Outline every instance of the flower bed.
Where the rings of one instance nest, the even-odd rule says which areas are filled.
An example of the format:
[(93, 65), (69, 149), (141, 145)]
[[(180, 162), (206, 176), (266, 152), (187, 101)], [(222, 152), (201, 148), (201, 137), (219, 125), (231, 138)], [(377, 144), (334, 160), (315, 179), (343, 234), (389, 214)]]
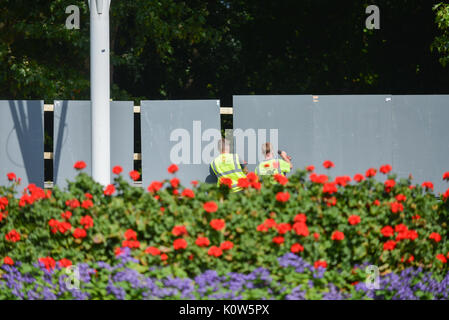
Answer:
[[(66, 190), (45, 191), (33, 185), (27, 186), (23, 193), (18, 194), (19, 180), (13, 173), (7, 174), (11, 184), (0, 189), (0, 257), (5, 265), (14, 267), (19, 261), (26, 267), (38, 263), (50, 269), (101, 261), (110, 265), (127, 249), (137, 261), (137, 271), (143, 274), (151, 267), (160, 268), (169, 276), (193, 279), (211, 269), (222, 275), (232, 272), (248, 276), (260, 268), (268, 269), (275, 279), (279, 268), (278, 258), (288, 253), (300, 257), (315, 270), (326, 269), (336, 280), (327, 281), (355, 298), (350, 284), (359, 281), (363, 283), (366, 276), (364, 272), (355, 272), (354, 266), (368, 263), (379, 267), (386, 277), (391, 274), (401, 277), (403, 271), (415, 269), (442, 278), (448, 273), (449, 246), (448, 242), (449, 190), (436, 198), (431, 181), (413, 186), (411, 178), (398, 180), (389, 165), (369, 169), (362, 175), (334, 177), (315, 173), (312, 165), (287, 178), (279, 175), (262, 179), (274, 179), (276, 183), (265, 183), (252, 173), (238, 183), (245, 190), (241, 193), (230, 193), (227, 181), (223, 180), (221, 186), (192, 182), (191, 186), (182, 186), (176, 177), (177, 167), (173, 165), (168, 168), (170, 179), (152, 182), (147, 189), (132, 187), (123, 178), (120, 166), (113, 168), (114, 183), (104, 188), (81, 171), (85, 168), (84, 162), (77, 162), (74, 167), (81, 172)], [(333, 163), (328, 161), (323, 164), (325, 168), (331, 170)], [(140, 176), (135, 171), (129, 174), (135, 181)], [(276, 292), (275, 297), (288, 298), (282, 293)], [(443, 179), (449, 180), (449, 173), (444, 173)], [(386, 178), (379, 181), (379, 174)]]

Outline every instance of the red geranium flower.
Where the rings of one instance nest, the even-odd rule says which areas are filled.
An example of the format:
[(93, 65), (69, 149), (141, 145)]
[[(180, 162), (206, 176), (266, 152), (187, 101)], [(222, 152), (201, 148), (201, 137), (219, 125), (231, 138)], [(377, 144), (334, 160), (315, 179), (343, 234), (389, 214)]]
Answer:
[(313, 236), (315, 240), (319, 240), (320, 235), (318, 235), (320, 234), (316, 232), (312, 234), (314, 235)]
[(390, 180), (385, 181), (384, 186), (385, 184), (385, 190), (386, 192), (390, 192), (393, 187), (394, 187), (396, 183), (395, 180), (390, 179)]
[(406, 201), (406, 196), (402, 194), (399, 194), (395, 197), (398, 202), (402, 202)]
[(315, 173), (311, 173), (309, 177), (310, 181), (315, 182), (313, 183), (323, 184), (327, 182), (329, 178), (328, 177), (328, 176), (323, 174), (317, 175)]
[(174, 249), (176, 250), (185, 249), (187, 246), (187, 241), (181, 238), (179, 239), (174, 240), (173, 245)]
[(131, 229), (129, 229), (125, 231), (124, 235), (126, 239), (126, 240), (130, 241), (128, 240), (137, 240), (137, 233)]
[(178, 178), (174, 178), (170, 180), (170, 185), (171, 183), (172, 188), (176, 188), (174, 189), (178, 188), (179, 184), (180, 184), (180, 180)]
[(181, 236), (187, 234), (187, 231), (185, 226), (181, 225), (173, 227), (172, 232), (173, 235), (176, 236)]
[(447, 173), (446, 171), (443, 175), (443, 180), (445, 180), (449, 181), (449, 170)]
[(104, 191), (104, 195), (109, 196), (111, 196), (115, 191), (115, 186), (113, 184), (109, 184), (105, 189)]
[(392, 240), (390, 240), (385, 243), (384, 242), (383, 249), (385, 251), (390, 250), (390, 251), (394, 249), (396, 246), (396, 242)]
[(85, 209), (89, 209), (89, 208), (93, 207), (93, 202), (89, 199), (87, 199), (83, 201), (81, 205), (81, 207)]
[(248, 176), (246, 176), (249, 181), (249, 182), (253, 183), (258, 181), (259, 180), (257, 176), (254, 172), (251, 172), (246, 175)]
[(222, 219), (214, 219), (210, 221), (210, 226), (214, 229), (218, 231), (224, 228), (225, 226), (225, 221)]
[(360, 182), (363, 180), (364, 180), (364, 176), (363, 175), (358, 173), (359, 174), (355, 174), (353, 178), (355, 181)]
[(196, 180), (192, 180), (191, 183), (195, 188), (198, 184), (198, 181)]
[(191, 189), (185, 188), (181, 194), (181, 196), (188, 198), (194, 198), (195, 196), (194, 192)]
[(290, 196), (291, 195), (287, 192), (278, 192), (276, 195), (276, 200), (279, 202), (285, 202), (289, 200)]
[(140, 242), (135, 240), (129, 240), (131, 241), (125, 240), (123, 241), (122, 242), (122, 247), (127, 247), (131, 249), (136, 249), (140, 248)]
[(442, 262), (444, 265), (447, 261), (447, 260), (445, 256), (443, 255), (445, 254), (439, 254), (435, 257)]
[(16, 179), (16, 177), (15, 173), (11, 172), (7, 174), (7, 177), (9, 181), (12, 181)]
[(348, 219), (349, 224), (354, 225), (356, 225), (361, 222), (361, 220), (360, 216), (356, 215), (351, 215)]
[(230, 241), (224, 241), (220, 246), (220, 247), (223, 251), (227, 250), (231, 250), (233, 248), (234, 244)]
[(58, 263), (61, 268), (67, 268), (71, 266), (72, 266), (72, 262), (68, 259), (65, 258), (60, 260), (59, 259)]
[(57, 227), (58, 231), (64, 234), (65, 232), (70, 231), (72, 227), (70, 223), (65, 221), (63, 222), (58, 222)]
[(200, 247), (206, 247), (210, 245), (210, 242), (208, 238), (206, 237), (198, 237), (195, 242), (195, 244), (199, 246)]
[(288, 183), (288, 178), (281, 174), (276, 174), (275, 173), (274, 178), (279, 184), (284, 185)]
[(371, 168), (367, 170), (365, 174), (365, 175), (367, 178), (372, 177), (374, 177), (376, 175), (377, 171), (375, 168)]
[(73, 236), (77, 239), (81, 239), (86, 237), (87, 235), (86, 231), (85, 230), (80, 228), (76, 228), (73, 234)]
[(331, 161), (327, 160), (323, 162), (323, 167), (327, 169), (334, 167), (335, 167), (334, 163)]
[(72, 200), (68, 200), (65, 202), (66, 206), (70, 207), (71, 209), (75, 209), (79, 207), (80, 207), (80, 203), (79, 200), (75, 199), (70, 199)]
[(137, 181), (140, 177), (140, 173), (138, 171), (134, 170), (130, 171), (129, 174), (130, 178), (134, 181)]
[(168, 167), (167, 171), (171, 174), (172, 174), (176, 173), (179, 169), (177, 165), (176, 164), (172, 164)]
[(281, 223), (277, 225), (277, 229), (279, 233), (280, 234), (284, 234), (291, 230), (292, 227), (291, 226), (289, 223)]
[(304, 247), (298, 243), (295, 243), (291, 246), (290, 251), (293, 253), (303, 252), (304, 251)]
[(338, 191), (338, 190), (334, 182), (330, 182), (332, 183), (326, 183), (323, 185), (322, 192), (325, 193), (332, 194)]
[(8, 256), (7, 256), (3, 259), (3, 263), (7, 265), (14, 265), (14, 263), (13, 259)]
[(332, 240), (336, 241), (340, 241), (344, 239), (344, 235), (343, 232), (336, 230), (338, 231), (334, 231), (331, 237)]
[(119, 175), (123, 170), (121, 166), (114, 166), (112, 170), (113, 173), (117, 175)]
[(203, 207), (206, 212), (211, 213), (216, 212), (218, 210), (218, 206), (214, 201), (210, 201), (203, 204)]
[(86, 168), (86, 163), (83, 161), (78, 161), (74, 164), (74, 168), (77, 170), (81, 170), (85, 168)]
[(423, 189), (424, 188), (433, 190), (434, 188), (434, 186), (432, 182), (428, 181), (424, 182), (422, 184)]
[(317, 269), (321, 267), (322, 268), (327, 268), (327, 262), (323, 260), (319, 260), (314, 263), (314, 268)]
[(392, 213), (402, 212), (404, 209), (403, 204), (398, 202), (392, 202), (394, 203), (390, 203), (390, 209)]
[(284, 237), (280, 236), (276, 236), (278, 237), (274, 237), (272, 240), (272, 242), (280, 245), (280, 244), (284, 243)]
[(7, 197), (0, 197), (0, 210), (4, 210), (9, 203), (9, 201)]
[(441, 235), (435, 232), (432, 232), (429, 237), (429, 239), (433, 239), (434, 241), (438, 243), (439, 242), (440, 242), (442, 238)]
[(161, 189), (163, 185), (160, 181), (154, 181), (149, 185), (148, 190), (151, 194), (152, 193), (159, 191)]
[(66, 211), (62, 213), (61, 212), (61, 217), (66, 220), (69, 220), (71, 218), (72, 214), (70, 211)]
[(164, 253), (160, 255), (161, 261), (166, 261), (168, 258), (167, 254)]
[(80, 224), (86, 229), (92, 228), (94, 224), (93, 218), (91, 216), (85, 215), (87, 216), (82, 217), (80, 221)]
[(306, 167), (306, 170), (309, 172), (313, 172), (315, 169), (316, 168), (312, 165), (310, 165)]
[(309, 235), (309, 231), (307, 226), (305, 223), (301, 222), (298, 222), (294, 223), (292, 228), (296, 233), (298, 235), (303, 236), (305, 237)]
[(55, 268), (56, 264), (55, 260), (53, 258), (46, 256), (48, 257), (40, 258), (38, 260), (40, 264), (44, 266), (47, 270), (50, 270)]
[(336, 176), (334, 183), (343, 187), (345, 187), (351, 180), (352, 179), (348, 176), (338, 176), (337, 178)]
[(160, 250), (158, 248), (150, 246), (151, 247), (146, 248), (145, 251), (146, 254), (150, 254), (154, 256), (159, 255), (161, 254)]
[(208, 255), (216, 257), (218, 257), (222, 255), (222, 249), (220, 249), (220, 248), (216, 246), (212, 246), (208, 251)]
[(376, 199), (373, 203), (373, 205), (378, 206), (380, 205), (380, 201)]
[(382, 236), (383, 235), (385, 237), (390, 237), (394, 235), (394, 231), (392, 227), (390, 226), (386, 226), (381, 229)]
[[(407, 261), (405, 262), (410, 263), (414, 261), (414, 257), (415, 256), (411, 255), (410, 256), (407, 260)], [(405, 261), (405, 257), (402, 257), (401, 260), (401, 262), (404, 262)]]
[(5, 239), (10, 242), (12, 242), (14, 243), (20, 240), (21, 238), (20, 234), (14, 229), (13, 229), (5, 235)]
[(238, 181), (237, 186), (243, 188), (248, 188), (250, 184), (250, 182), (246, 179), (248, 178), (242, 178), (238, 179)]
[(92, 201), (93, 197), (90, 193), (86, 193), (84, 194), (87, 199), (91, 199)]
[(384, 174), (385, 174), (389, 173), (392, 169), (391, 165), (387, 164), (382, 166), (381, 166), (379, 171)]
[(294, 218), (294, 222), (299, 222), (306, 223), (307, 218), (305, 214), (304, 213), (301, 213), (297, 214)]
[(229, 187), (230, 188), (232, 188), (232, 180), (228, 178), (224, 178), (224, 177), (220, 179), (220, 183), (221, 185), (225, 185)]

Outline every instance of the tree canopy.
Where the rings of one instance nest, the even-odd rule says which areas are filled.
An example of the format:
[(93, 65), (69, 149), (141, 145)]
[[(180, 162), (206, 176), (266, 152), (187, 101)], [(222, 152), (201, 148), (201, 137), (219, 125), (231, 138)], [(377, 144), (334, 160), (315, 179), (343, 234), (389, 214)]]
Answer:
[[(435, 1), (406, 0), (352, 1), (305, 0), (301, 1), (234, 0), (188, 1), (165, 0), (153, 1), (144, 0), (124, 1), (112, 0), (110, 12), (111, 66), (111, 97), (115, 100), (219, 98), (223, 105), (232, 105), (232, 94), (373, 94), (448, 93), (447, 83), (449, 72), (445, 66), (449, 60), (449, 6)], [(0, 6), (0, 99), (89, 99), (89, 8), (86, 0), (59, 0), (47, 1), (3, 0)], [(80, 30), (67, 30), (65, 7), (76, 4), (81, 11)], [(365, 7), (375, 3), (380, 9), (380, 30), (367, 30)]]

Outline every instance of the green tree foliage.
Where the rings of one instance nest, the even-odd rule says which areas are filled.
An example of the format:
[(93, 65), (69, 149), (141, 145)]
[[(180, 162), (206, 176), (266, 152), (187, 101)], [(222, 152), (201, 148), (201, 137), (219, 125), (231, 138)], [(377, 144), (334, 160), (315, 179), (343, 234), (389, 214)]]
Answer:
[(442, 55), (439, 60), (443, 66), (447, 65), (449, 61), (449, 4), (441, 3), (433, 7), (436, 13), (435, 21), (438, 27), (442, 32), (441, 36), (436, 37), (431, 47), (432, 50), (436, 50)]

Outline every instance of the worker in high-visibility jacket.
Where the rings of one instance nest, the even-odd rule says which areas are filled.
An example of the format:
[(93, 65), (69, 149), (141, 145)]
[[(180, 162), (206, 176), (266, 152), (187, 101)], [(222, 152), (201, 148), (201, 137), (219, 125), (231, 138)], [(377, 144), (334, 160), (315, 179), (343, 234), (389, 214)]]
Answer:
[(277, 174), (281, 174), (286, 175), (286, 173), (290, 172), (293, 167), (291, 161), (291, 157), (289, 157), (285, 151), (281, 151), (279, 154), (282, 159), (276, 159), (273, 152), (271, 143), (267, 142), (262, 145), (262, 153), (264, 156), (264, 161), (260, 162), (256, 167), (255, 171), (256, 175), (266, 176), (269, 175), (271, 176)]
[(218, 143), (218, 148), (220, 151), (220, 155), (213, 160), (210, 165), (213, 172), (217, 178), (217, 185), (220, 185), (222, 179), (226, 178), (231, 180), (231, 192), (237, 192), (243, 189), (237, 186), (239, 179), (247, 177), (245, 173), (246, 168), (245, 164), (241, 163), (240, 162), (238, 154), (230, 152), (230, 142), (225, 139), (221, 139)]

